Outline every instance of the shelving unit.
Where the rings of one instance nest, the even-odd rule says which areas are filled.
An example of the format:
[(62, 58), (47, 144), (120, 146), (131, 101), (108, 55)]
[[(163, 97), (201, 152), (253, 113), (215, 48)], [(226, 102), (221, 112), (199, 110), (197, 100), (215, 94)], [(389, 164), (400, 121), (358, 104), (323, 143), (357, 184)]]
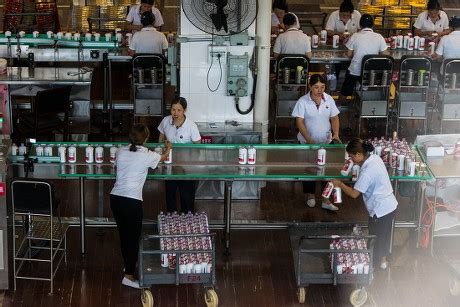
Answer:
[(440, 133), (443, 134), (443, 126), (444, 122), (451, 122), (455, 121), (460, 122), (460, 59), (448, 59), (443, 62), (444, 72), (444, 78), (443, 82), (440, 82), (439, 93), (440, 103), (439, 107), (440, 117)]
[[(358, 99), (359, 122), (358, 123), (358, 134), (361, 135), (361, 126), (363, 119), (371, 120), (374, 119), (381, 119), (385, 121), (385, 137), (388, 129), (389, 93), (391, 82), (393, 66), (393, 58), (389, 56), (375, 55), (368, 55), (363, 58), (362, 63), (362, 71), (361, 76), (362, 80), (361, 85), (357, 93)], [(379, 130), (378, 136), (382, 136), (382, 134)]]
[(134, 111), (134, 122), (137, 122), (138, 117), (146, 116), (155, 117), (163, 117), (165, 108), (164, 101), (165, 66), (166, 59), (161, 55), (154, 54), (150, 55), (141, 55), (134, 57), (132, 64), (133, 72), (133, 89)]
[[(428, 97), (431, 78), (431, 70), (432, 66), (431, 59), (427, 57), (413, 56), (402, 56), (399, 72), (400, 79), (397, 94), (398, 102), (397, 131), (399, 132), (403, 122), (407, 120), (419, 120), (423, 121), (423, 130), (417, 129), (412, 129), (416, 135), (422, 134), (426, 134), (427, 126), (427, 111)], [(408, 129), (401, 129), (405, 131)]]
[[(309, 63), (307, 57), (300, 55), (281, 55), (278, 60), (276, 66), (277, 77), (276, 82), (276, 99), (274, 125), (274, 137), (275, 143), (289, 143), (298, 141), (295, 137), (296, 133), (295, 122), (295, 118), (292, 117), (292, 112), (298, 99), (307, 92), (307, 80)], [(282, 120), (289, 125), (289, 137), (279, 136), (280, 123)]]

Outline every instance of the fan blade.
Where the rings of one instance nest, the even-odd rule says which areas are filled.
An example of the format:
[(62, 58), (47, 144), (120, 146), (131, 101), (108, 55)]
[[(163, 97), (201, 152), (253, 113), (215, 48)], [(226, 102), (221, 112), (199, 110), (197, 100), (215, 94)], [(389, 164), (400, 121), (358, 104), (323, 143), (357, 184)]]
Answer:
[(228, 32), (227, 17), (229, 15), (222, 13), (217, 13), (215, 14), (211, 14), (210, 16), (213, 23), (216, 29), (216, 30), (220, 31), (222, 28), (223, 27), (225, 32), (227, 33)]

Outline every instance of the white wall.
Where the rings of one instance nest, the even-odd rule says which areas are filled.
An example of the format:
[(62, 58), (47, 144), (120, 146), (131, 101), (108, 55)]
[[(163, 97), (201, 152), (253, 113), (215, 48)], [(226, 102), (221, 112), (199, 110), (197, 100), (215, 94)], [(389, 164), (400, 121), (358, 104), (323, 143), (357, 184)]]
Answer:
[[(211, 92), (207, 86), (207, 73), (210, 65), (208, 62), (208, 47), (212, 41), (204, 42), (188, 42), (180, 44), (180, 70), (179, 74), (180, 82), (180, 95), (188, 100), (188, 108), (187, 113), (188, 117), (194, 121), (200, 122), (207, 121), (221, 122), (227, 120), (236, 120), (242, 122), (253, 122), (253, 111), (246, 115), (242, 115), (238, 113), (235, 107), (234, 96), (226, 96), (226, 81), (227, 63), (222, 63), (222, 80), (219, 89), (215, 92)], [(192, 38), (203, 37), (211, 38), (211, 35), (205, 33), (193, 26), (181, 9), (180, 28), (180, 36)], [(234, 55), (242, 55), (246, 52), (251, 59), (255, 44), (254, 40), (249, 40), (249, 46), (230, 46), (228, 41), (224, 42), (228, 46), (227, 51)], [(211, 89), (215, 89), (218, 83), (220, 72), (218, 63), (215, 60), (209, 74), (209, 85)], [(250, 106), (250, 95), (240, 98), (240, 109), (244, 111)], [(248, 92), (252, 93), (253, 81), (250, 71), (248, 74)], [(255, 22), (248, 30), (250, 36), (255, 37)]]

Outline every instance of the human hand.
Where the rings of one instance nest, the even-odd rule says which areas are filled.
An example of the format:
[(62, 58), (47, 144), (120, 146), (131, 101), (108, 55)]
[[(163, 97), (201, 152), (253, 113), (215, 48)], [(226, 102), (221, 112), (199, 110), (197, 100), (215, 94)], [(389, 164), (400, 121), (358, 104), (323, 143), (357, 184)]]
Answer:
[(332, 182), (335, 188), (336, 187), (343, 188), (341, 187), (345, 184), (343, 182), (337, 179), (333, 179)]
[(333, 135), (332, 138), (332, 140), (336, 140), (337, 141), (333, 143), (343, 144), (342, 143), (342, 142), (338, 135)]

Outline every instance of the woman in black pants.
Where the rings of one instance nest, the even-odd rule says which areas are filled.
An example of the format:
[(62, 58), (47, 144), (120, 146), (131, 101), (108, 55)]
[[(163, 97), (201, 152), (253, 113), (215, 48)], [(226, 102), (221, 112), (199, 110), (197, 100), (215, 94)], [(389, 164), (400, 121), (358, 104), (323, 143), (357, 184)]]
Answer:
[(116, 181), (110, 195), (110, 202), (113, 215), (116, 221), (120, 239), (121, 250), (125, 266), (124, 275), (122, 282), (123, 285), (135, 288), (139, 288), (139, 283), (134, 279), (134, 274), (138, 257), (139, 243), (142, 227), (143, 212), (142, 203), (142, 191), (147, 175), (149, 168), (156, 168), (159, 162), (167, 159), (171, 146), (170, 142), (166, 144), (166, 150), (160, 155), (147, 149), (143, 146), (149, 137), (149, 129), (143, 124), (136, 124), (131, 130), (129, 136), (131, 145), (120, 148), (117, 152), (116, 161), (115, 165), (117, 169)]

